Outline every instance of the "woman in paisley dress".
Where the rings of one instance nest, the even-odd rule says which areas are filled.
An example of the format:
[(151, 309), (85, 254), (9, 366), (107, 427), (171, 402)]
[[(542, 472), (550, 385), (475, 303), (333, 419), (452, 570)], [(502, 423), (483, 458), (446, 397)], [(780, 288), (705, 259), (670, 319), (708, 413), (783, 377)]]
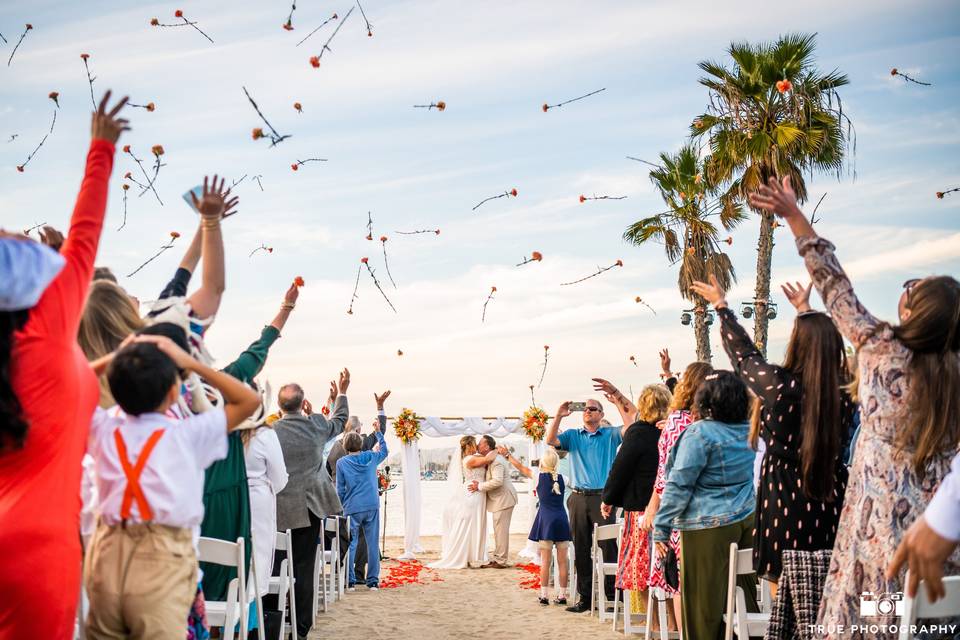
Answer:
[[(861, 616), (861, 595), (903, 591), (903, 573), (888, 581), (884, 571), (907, 529), (923, 512), (949, 468), (960, 441), (960, 283), (949, 275), (908, 281), (899, 304), (900, 325), (894, 326), (879, 321), (862, 306), (834, 253), (834, 245), (817, 235), (799, 208), (788, 177), (781, 184), (773, 180), (750, 199), (755, 208), (770, 210), (787, 220), (814, 283), (839, 329), (858, 351), (862, 428), (850, 471), (849, 482), (818, 618), (817, 637), (848, 640), (855, 638), (894, 638), (898, 616)], [(960, 552), (955, 552), (946, 563), (944, 574), (960, 574)]]

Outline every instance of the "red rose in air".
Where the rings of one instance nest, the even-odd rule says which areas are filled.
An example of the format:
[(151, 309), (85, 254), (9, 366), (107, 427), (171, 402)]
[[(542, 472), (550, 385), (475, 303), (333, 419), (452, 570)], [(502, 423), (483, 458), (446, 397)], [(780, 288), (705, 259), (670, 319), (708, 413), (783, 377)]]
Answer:
[(146, 111), (151, 112), (155, 111), (155, 105), (152, 101), (145, 106)]
[(176, 239), (180, 237), (180, 233), (176, 231), (172, 231), (170, 232), (170, 236), (172, 239)]
[(368, 30), (368, 37), (372, 37), (373, 36), (372, 31)]
[(122, 149), (124, 153), (130, 153), (131, 149), (130, 145), (124, 145)]
[(497, 288), (496, 286), (492, 286), (491, 289), (491, 293), (493, 293), (497, 292)]
[(618, 259), (615, 264), (616, 264), (617, 267), (623, 267), (623, 261)]
[(514, 196), (515, 198), (518, 194), (518, 192), (516, 188), (514, 188), (510, 191), (510, 195)]
[(897, 68), (893, 68), (890, 73), (891, 75), (892, 76), (896, 76), (898, 72)]
[(294, 284), (299, 288), (305, 286), (305, 282), (303, 278), (301, 276), (297, 276), (294, 280)]
[(545, 102), (542, 106), (542, 109), (545, 114), (549, 109), (550, 108), (548, 104), (546, 103)]
[(291, 164), (291, 169), (294, 171), (298, 171), (298, 165), (296, 164)]
[(59, 93), (55, 91), (49, 93), (48, 97), (52, 100), (59, 106), (58, 101)]
[(585, 196), (581, 194), (579, 197), (579, 201), (580, 203), (584, 203), (587, 199)]
[(310, 64), (315, 68), (319, 68), (320, 64), (320, 60), (318, 56), (312, 56), (309, 60)]
[(32, 30), (33, 28), (32, 24), (28, 23), (25, 26), (27, 31)]
[(441, 232), (440, 229), (436, 229), (438, 230), (435, 230), (435, 234), (438, 235), (440, 235)]
[(942, 192), (936, 192), (936, 197), (939, 199), (943, 199), (944, 197), (944, 193)]
[(532, 254), (532, 260), (537, 261), (541, 261), (543, 257), (543, 256), (540, 252), (536, 251), (535, 250)]
[(366, 257), (362, 257), (364, 258), (361, 258), (361, 263), (364, 264), (368, 264), (368, 260), (370, 260)]
[(444, 111), (446, 107), (446, 103), (443, 101), (438, 101), (436, 104), (438, 111)]
[(20, 165), (17, 166), (17, 171), (23, 173), (24, 171), (24, 166)]
[(725, 242), (729, 245), (731, 245), (732, 247), (733, 241), (732, 237), (728, 236), (724, 241)]
[(150, 25), (153, 26), (159, 26), (160, 23), (158, 18), (155, 17), (150, 20)]
[(266, 248), (267, 252), (272, 254), (273, 250), (273, 248), (271, 247)]
[(90, 55), (86, 53), (83, 53), (80, 55), (81, 59), (85, 60), (89, 59)]
[(264, 137), (264, 133), (262, 128), (254, 128), (252, 131), (252, 136), (254, 140), (256, 140)]
[(380, 239), (381, 242), (384, 243), (388, 240), (387, 236), (381, 236)]
[(302, 112), (302, 106), (300, 102), (295, 102), (293, 106), (297, 112)]
[(132, 173), (130, 172), (126, 172), (124, 176), (124, 179), (129, 179), (132, 177)]
[(163, 148), (162, 145), (154, 145), (151, 150), (154, 155), (158, 157), (162, 156), (165, 153)]
[(127, 184), (123, 184), (122, 187), (123, 190), (125, 191), (129, 190), (130, 186)]
[(182, 10), (179, 10), (179, 9), (175, 11), (175, 17), (179, 18), (183, 18), (183, 14)]
[(294, 30), (294, 28), (290, 20), (289, 20), (283, 25), (283, 29), (290, 31)]
[(371, 241), (373, 240), (373, 238), (372, 234), (368, 234), (366, 237), (366, 240)]

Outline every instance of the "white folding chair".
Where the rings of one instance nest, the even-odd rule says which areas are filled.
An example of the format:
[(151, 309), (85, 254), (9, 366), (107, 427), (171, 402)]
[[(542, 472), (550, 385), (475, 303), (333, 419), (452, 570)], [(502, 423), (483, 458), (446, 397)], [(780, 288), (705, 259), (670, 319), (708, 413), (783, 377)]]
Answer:
[[(903, 613), (900, 620), (900, 631), (899, 640), (909, 640), (913, 635), (910, 630), (912, 626), (916, 625), (919, 619), (938, 618), (952, 618), (960, 615), (960, 576), (948, 576), (943, 578), (945, 596), (932, 604), (926, 594), (924, 581), (920, 581), (916, 596), (912, 598), (904, 593), (903, 608)], [(910, 575), (908, 571), (905, 584), (909, 583)]]
[(251, 575), (248, 584), (249, 590), (247, 601), (248, 608), (251, 602), (255, 603), (256, 612), (258, 627), (262, 636), (264, 632), (264, 616), (262, 596), (259, 591), (258, 567), (256, 559), (255, 547), (251, 554)]
[(605, 576), (616, 576), (618, 564), (615, 557), (612, 562), (605, 561), (602, 550), (598, 543), (608, 540), (619, 540), (622, 529), (622, 523), (607, 525), (600, 525), (595, 523), (591, 551), (592, 562), (591, 617), (595, 608), (598, 612), (599, 620), (603, 622), (613, 619), (616, 615), (608, 607), (612, 608), (616, 605), (607, 601), (605, 587)]
[[(339, 594), (338, 582), (341, 570), (340, 553), (339, 519), (335, 516), (325, 517), (323, 530), (319, 533), (318, 550), (315, 562), (314, 573), (313, 615), (315, 620), (319, 610), (321, 601), (324, 613), (328, 611), (328, 603), (335, 602)], [(326, 548), (325, 537), (326, 531), (333, 532), (333, 539), (330, 550)]]
[(245, 598), (239, 594), (246, 594), (246, 577), (244, 541), (242, 537), (233, 542), (204, 537), (199, 537), (199, 561), (237, 568), (237, 577), (229, 582), (226, 601), (206, 601), (206, 614), (208, 622), (211, 626), (218, 626), (224, 628), (221, 637), (225, 640), (232, 640), (235, 636), (235, 627), (239, 621), (242, 637), (246, 637), (248, 626), (248, 608)]
[[(285, 553), (285, 557), (281, 560), (278, 576), (271, 576), (269, 584), (269, 593), (278, 595), (278, 604), (281, 610), (280, 632), (279, 636), (282, 640), (289, 634), (293, 640), (296, 640), (296, 602), (294, 592), (295, 580), (293, 574), (292, 539), (291, 529), (276, 533), (275, 549)], [(287, 622), (287, 614), (289, 610), (289, 626)]]
[[(338, 565), (340, 569), (338, 586), (340, 598), (344, 597), (347, 588), (349, 568), (343, 564), (342, 557), (338, 555)], [(347, 515), (344, 524), (347, 532), (351, 532), (351, 517)], [(338, 553), (342, 552), (339, 547), (339, 530), (338, 532)], [(347, 562), (349, 562), (349, 555), (347, 558)], [(337, 520), (339, 526), (339, 517)]]
[[(756, 604), (765, 603), (767, 610), (759, 613), (749, 613), (746, 609), (746, 597), (743, 589), (737, 586), (737, 576), (742, 575), (751, 575), (755, 574), (752, 557), (752, 548), (739, 550), (737, 543), (731, 543), (729, 560), (726, 611), (724, 615), (725, 627), (725, 640), (731, 640), (734, 634), (744, 640), (748, 640), (749, 636), (764, 636), (770, 621), (770, 614), (771, 598), (768, 591), (766, 597), (761, 596), (761, 601)], [(770, 586), (765, 581), (761, 581), (760, 589), (761, 593)]]

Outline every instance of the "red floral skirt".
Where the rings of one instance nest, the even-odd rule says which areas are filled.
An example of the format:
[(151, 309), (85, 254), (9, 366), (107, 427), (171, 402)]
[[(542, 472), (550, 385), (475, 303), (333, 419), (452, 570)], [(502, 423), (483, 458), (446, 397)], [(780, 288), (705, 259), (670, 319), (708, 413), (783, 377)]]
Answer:
[(620, 544), (616, 582), (617, 589), (641, 591), (647, 589), (650, 569), (650, 534), (640, 529), (640, 523), (643, 517), (643, 511), (624, 511), (624, 526), (622, 540)]

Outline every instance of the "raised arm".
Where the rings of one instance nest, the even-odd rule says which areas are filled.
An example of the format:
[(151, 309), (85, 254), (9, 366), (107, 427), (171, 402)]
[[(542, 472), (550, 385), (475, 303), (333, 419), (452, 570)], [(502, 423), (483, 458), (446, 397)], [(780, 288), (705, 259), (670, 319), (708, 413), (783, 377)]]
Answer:
[(273, 326), (263, 327), (260, 338), (252, 343), (230, 364), (223, 368), (224, 372), (244, 382), (249, 383), (261, 372), (266, 360), (271, 346), (279, 337), (279, 331)]
[(203, 192), (200, 200), (191, 192), (195, 207), (201, 215), (202, 249), (203, 267), (202, 286), (188, 299), (194, 315), (202, 319), (208, 318), (216, 314), (225, 288), (224, 249), (220, 224), (221, 218), (237, 204), (238, 198), (227, 199), (231, 190), (224, 191), (225, 180), (221, 179), (217, 182), (218, 176), (214, 175), (212, 184), (208, 186), (208, 177), (204, 178)]
[(331, 431), (330, 438), (334, 437), (343, 432), (346, 423), (349, 417), (349, 408), (346, 393), (350, 383), (350, 374), (348, 369), (344, 368), (339, 377), (338, 391), (339, 395), (337, 396), (332, 414), (328, 421)]
[(860, 302), (854, 292), (850, 281), (837, 260), (832, 243), (818, 236), (796, 203), (796, 196), (792, 188), (789, 177), (785, 177), (781, 183), (772, 178), (767, 185), (762, 185), (756, 194), (750, 196), (751, 204), (755, 207), (769, 210), (786, 220), (796, 239), (797, 246), (815, 286), (825, 303), (826, 308), (843, 336), (852, 342), (855, 348), (859, 348), (875, 334), (875, 329), (879, 322)]
[(30, 313), (30, 329), (44, 334), (75, 339), (91, 282), (107, 204), (108, 182), (112, 169), (116, 142), (123, 131), (129, 130), (128, 120), (116, 117), (127, 101), (126, 96), (112, 108), (108, 109), (111, 92), (107, 90), (96, 112), (92, 113), (91, 138), (84, 176), (71, 219), (69, 231), (60, 251), (65, 260), (65, 266), (51, 283)]
[(570, 407), (571, 401), (565, 401), (558, 409), (553, 420), (547, 430), (544, 440), (546, 444), (556, 447), (561, 447), (561, 443), (558, 437), (559, 427), (563, 418), (571, 414)]
[(200, 257), (201, 249), (202, 225), (198, 227), (184, 257), (174, 275), (161, 292), (158, 299), (162, 300), (171, 297), (185, 297), (188, 292), (189, 283)]
[(386, 460), (389, 454), (387, 443), (381, 431), (377, 430), (374, 434), (377, 440), (379, 447), (379, 451), (372, 452), (376, 465), (379, 466), (382, 462)]
[(618, 390), (612, 383), (600, 378), (593, 378), (594, 386), (594, 390), (603, 392), (607, 400), (611, 402), (617, 408), (622, 420), (621, 435), (625, 434), (627, 428), (635, 422), (638, 410), (634, 403)]
[(474, 468), (486, 466), (493, 463), (496, 459), (497, 455), (497, 451), (493, 450), (484, 456), (472, 456), (467, 459), (466, 466), (469, 468)]
[(505, 445), (500, 445), (496, 449), (520, 474), (529, 479), (534, 477), (533, 471), (512, 455), (509, 450)]

